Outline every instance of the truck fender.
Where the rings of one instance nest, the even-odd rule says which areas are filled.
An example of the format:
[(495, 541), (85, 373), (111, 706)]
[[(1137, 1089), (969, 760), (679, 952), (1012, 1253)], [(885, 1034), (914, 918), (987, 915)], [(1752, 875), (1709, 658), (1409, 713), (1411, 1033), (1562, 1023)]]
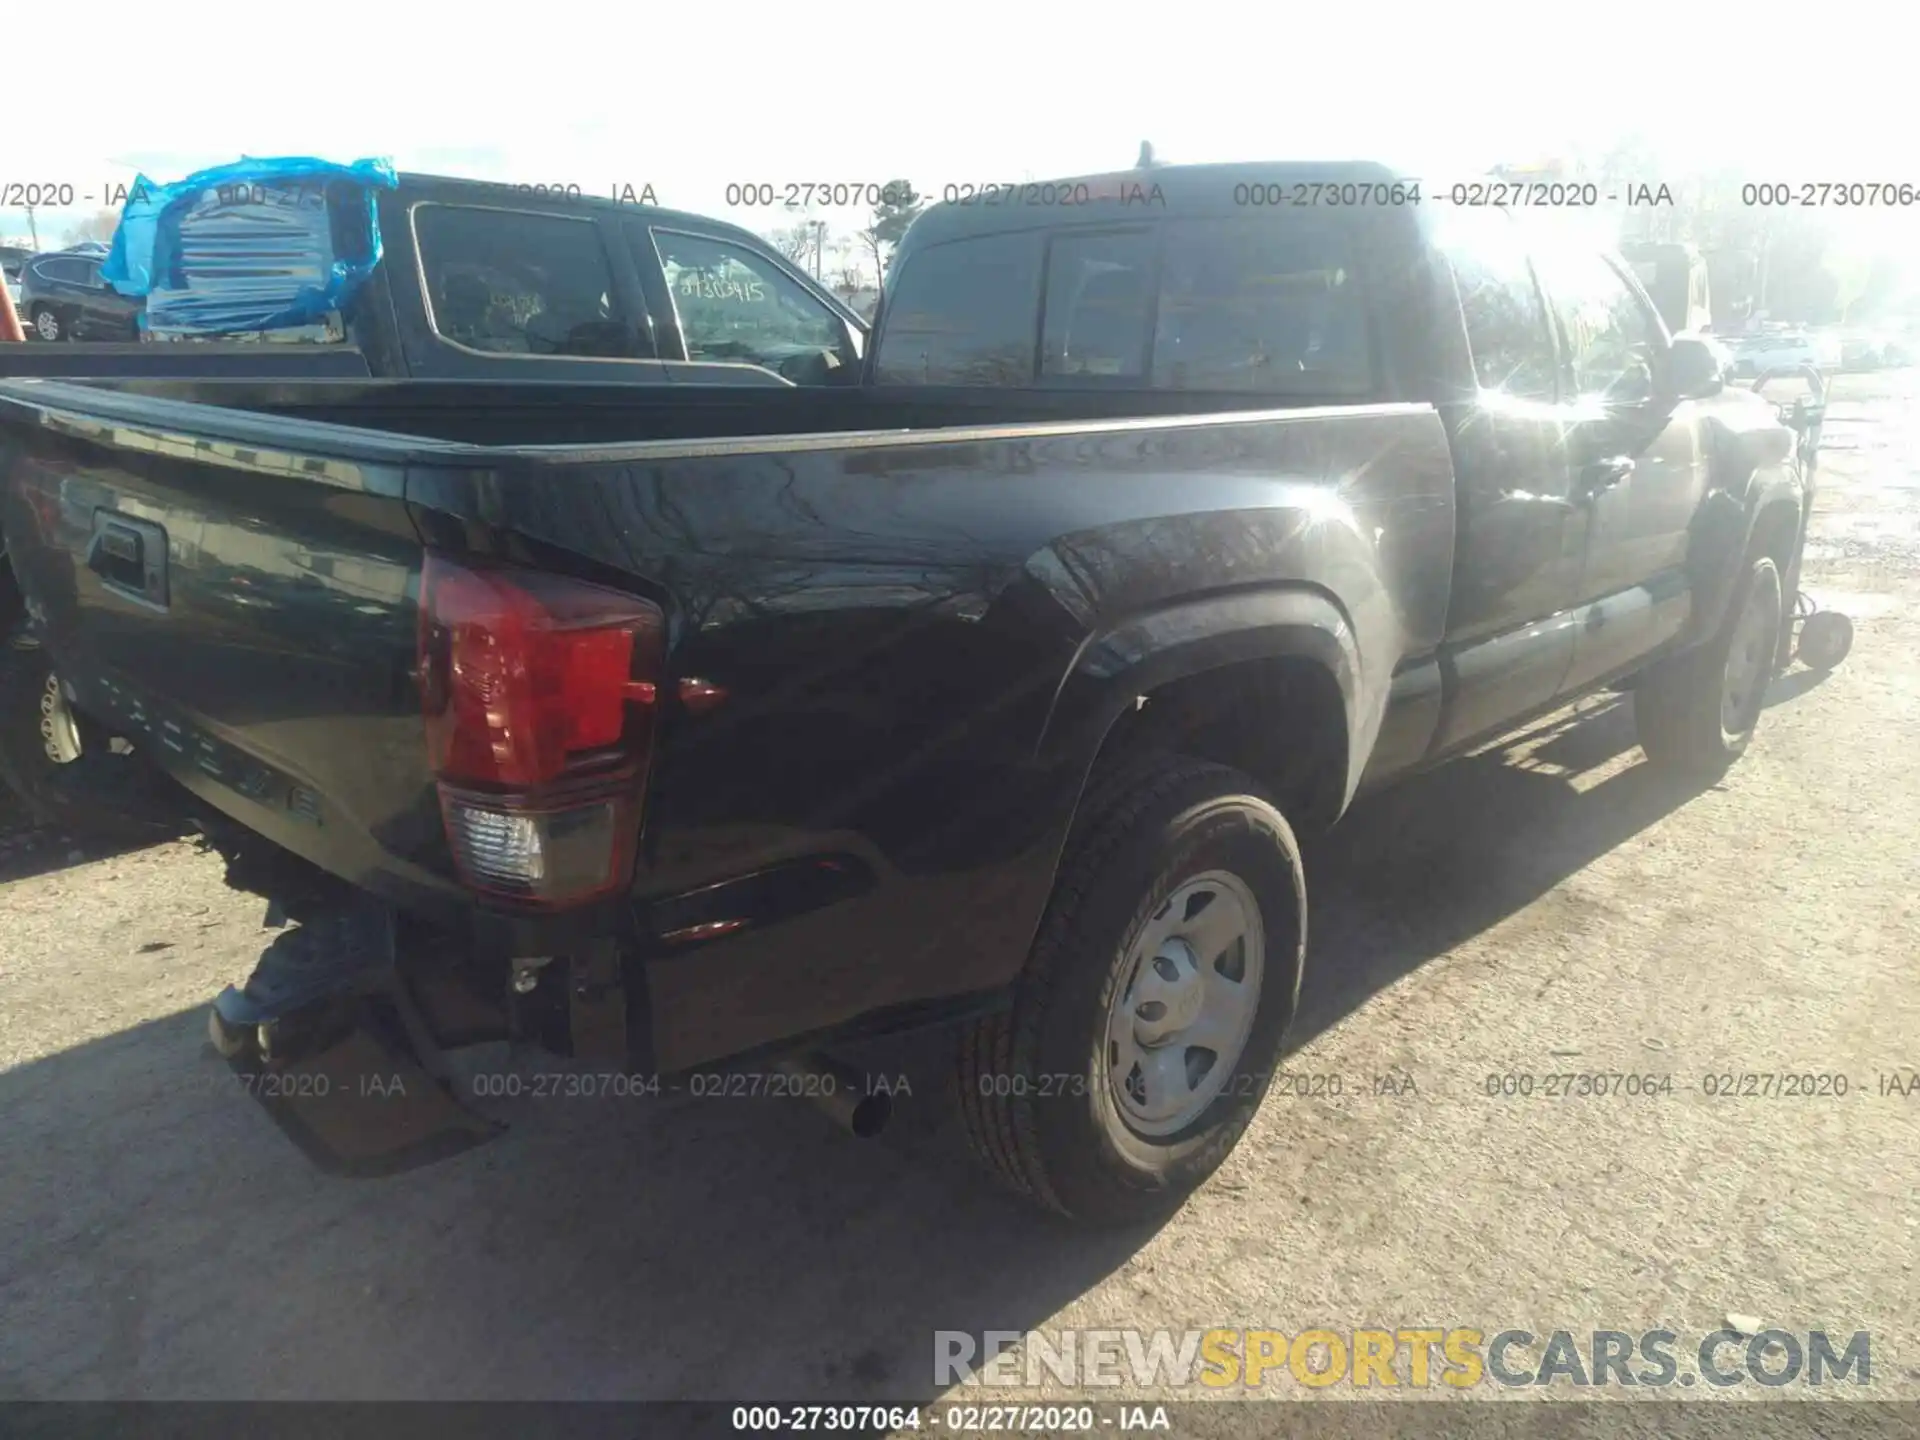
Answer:
[[(1791, 588), (1797, 583), (1799, 551), (1803, 535), (1806, 491), (1795, 472), (1784, 464), (1757, 467), (1741, 490), (1714, 489), (1696, 514), (1689, 546), (1689, 567), (1694, 603), (1682, 646), (1702, 641), (1719, 631), (1765, 516), (1782, 511), (1792, 512), (1792, 531), (1785, 543), (1785, 553), (1777, 553), (1783, 584)], [(1770, 554), (1780, 547), (1767, 543)]]
[(1323, 668), (1338, 691), (1347, 759), (1340, 803), (1351, 797), (1363, 758), (1379, 722), (1385, 691), (1370, 707), (1365, 701), (1361, 664), (1352, 623), (1341, 605), (1325, 590), (1305, 584), (1236, 591), (1180, 602), (1130, 616), (1089, 636), (1079, 648), (1057, 690), (1036, 753), (1041, 762), (1071, 763), (1081, 770), (1082, 787), (1115, 724), (1157, 688), (1209, 671), (1261, 660), (1302, 659)]

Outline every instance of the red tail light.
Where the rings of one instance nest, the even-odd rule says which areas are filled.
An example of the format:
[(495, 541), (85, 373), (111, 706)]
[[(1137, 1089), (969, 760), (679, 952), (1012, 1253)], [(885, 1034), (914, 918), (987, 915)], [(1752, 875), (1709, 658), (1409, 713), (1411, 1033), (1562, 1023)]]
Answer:
[(546, 908), (575, 904), (622, 888), (629, 881), (653, 739), (664, 649), (664, 617), (657, 606), (621, 592), (532, 570), (457, 562), (430, 553), (423, 574), (420, 609), (419, 672), (430, 762), (436, 774), (448, 839), (463, 877), (472, 888)]

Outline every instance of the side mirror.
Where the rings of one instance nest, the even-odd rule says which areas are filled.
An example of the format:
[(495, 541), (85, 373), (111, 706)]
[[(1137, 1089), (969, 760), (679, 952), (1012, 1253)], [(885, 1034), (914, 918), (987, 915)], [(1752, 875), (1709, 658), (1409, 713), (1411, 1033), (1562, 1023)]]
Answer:
[(1719, 393), (1725, 384), (1721, 358), (1709, 342), (1692, 336), (1682, 336), (1674, 338), (1668, 351), (1665, 371), (1666, 391), (1676, 399), (1708, 398)]

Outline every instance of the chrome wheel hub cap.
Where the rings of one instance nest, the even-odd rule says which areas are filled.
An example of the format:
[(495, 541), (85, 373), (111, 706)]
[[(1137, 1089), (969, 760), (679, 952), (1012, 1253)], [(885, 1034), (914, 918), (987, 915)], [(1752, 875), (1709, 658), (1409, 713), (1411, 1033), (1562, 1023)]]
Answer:
[(57, 765), (71, 763), (81, 756), (81, 743), (71, 710), (68, 706), (56, 676), (49, 675), (39, 701), (40, 720), (39, 728), (44, 750), (49, 760)]
[(1246, 882), (1227, 871), (1210, 871), (1186, 881), (1144, 925), (1130, 946), (1125, 981), (1110, 1006), (1106, 1035), (1107, 1085), (1115, 1106), (1130, 1128), (1147, 1136), (1171, 1135), (1193, 1124), (1221, 1093), (1240, 1059), (1258, 1009), (1264, 957), (1264, 937), (1259, 906)]
[(43, 340), (54, 341), (58, 339), (59, 333), (59, 326), (57, 318), (50, 312), (43, 311), (35, 320), (35, 328)]
[(1723, 684), (1721, 726), (1730, 735), (1743, 734), (1756, 720), (1778, 639), (1779, 618), (1764, 592), (1751, 594), (1740, 617), (1726, 663)]

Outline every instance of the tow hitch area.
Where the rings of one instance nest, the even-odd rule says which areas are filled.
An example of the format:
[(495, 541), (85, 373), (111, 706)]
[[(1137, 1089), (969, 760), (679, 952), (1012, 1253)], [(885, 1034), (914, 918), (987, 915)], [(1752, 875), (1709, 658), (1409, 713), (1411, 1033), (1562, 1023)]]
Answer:
[(433, 956), (408, 949), (403, 967), (398, 919), (391, 910), (369, 899), (326, 912), (281, 934), (266, 948), (246, 986), (224, 990), (209, 1015), (209, 1037), (252, 1097), (312, 1162), (329, 1173), (359, 1177), (390, 1175), (450, 1157), (493, 1138), (506, 1128), (461, 1104), (448, 1082), (441, 1045), (494, 1038), (478, 999), (452, 1015), (456, 1037), (428, 1020), (462, 1008), (437, 997), (445, 988), (432, 984)]

